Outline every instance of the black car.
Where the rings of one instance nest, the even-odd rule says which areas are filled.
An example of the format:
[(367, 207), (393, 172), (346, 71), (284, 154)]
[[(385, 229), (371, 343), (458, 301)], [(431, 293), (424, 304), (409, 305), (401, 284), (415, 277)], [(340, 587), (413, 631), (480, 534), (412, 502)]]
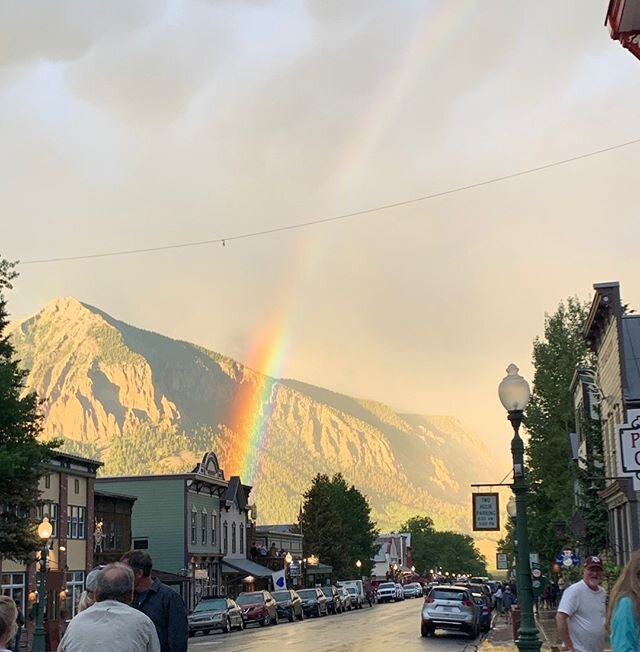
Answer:
[(303, 620), (304, 616), (304, 613), (300, 596), (293, 590), (281, 590), (272, 592), (272, 595), (276, 602), (277, 611), (279, 618), (287, 618), (291, 623), (294, 619)]
[(321, 589), (317, 588), (312, 588), (308, 589), (302, 589), (297, 592), (302, 602), (303, 611), (305, 616), (318, 616), (328, 615), (327, 600)]
[(201, 631), (206, 635), (213, 629), (219, 629), (224, 632), (228, 632), (232, 629), (236, 629), (240, 630), (244, 629), (244, 620), (242, 616), (241, 608), (237, 605), (235, 601), (225, 596), (204, 596), (198, 603), (193, 611), (188, 617), (189, 636), (193, 636), (196, 632)]
[(325, 596), (327, 601), (327, 607), (329, 612), (333, 614), (342, 613), (342, 602), (340, 596), (338, 595), (336, 587), (332, 585), (333, 586), (326, 586), (321, 589)]

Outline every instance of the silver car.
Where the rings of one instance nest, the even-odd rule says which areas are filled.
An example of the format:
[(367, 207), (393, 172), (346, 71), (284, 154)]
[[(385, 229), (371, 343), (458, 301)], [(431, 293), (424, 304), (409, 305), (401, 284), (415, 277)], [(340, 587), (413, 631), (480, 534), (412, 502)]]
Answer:
[(466, 633), (470, 639), (475, 639), (479, 635), (480, 623), (480, 612), (478, 607), (475, 603), (469, 590), (463, 587), (444, 585), (437, 585), (430, 590), (423, 605), (421, 623), (421, 635), (425, 637), (433, 634), (436, 629), (459, 631)]

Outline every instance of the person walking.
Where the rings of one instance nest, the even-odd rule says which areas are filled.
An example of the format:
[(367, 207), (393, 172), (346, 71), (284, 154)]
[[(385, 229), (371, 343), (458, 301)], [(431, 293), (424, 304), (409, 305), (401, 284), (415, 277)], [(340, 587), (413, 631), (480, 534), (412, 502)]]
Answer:
[(160, 652), (160, 645), (155, 627), (150, 618), (130, 606), (133, 597), (134, 585), (134, 574), (130, 567), (121, 563), (113, 563), (108, 565), (98, 574), (95, 585), (95, 603), (74, 617), (70, 622), (57, 648), (57, 652), (85, 652), (89, 650), (98, 650), (102, 652)]
[(187, 612), (182, 597), (168, 586), (160, 582), (158, 578), (151, 578), (152, 559), (146, 552), (139, 550), (133, 550), (124, 554), (121, 560), (132, 568), (135, 579), (135, 592), (133, 606), (147, 615), (155, 624), (160, 643), (161, 652), (186, 652), (188, 643), (188, 627)]
[(610, 646), (613, 652), (635, 652), (640, 649), (640, 551), (635, 551), (625, 566), (611, 591), (610, 596), (606, 622), (606, 628), (610, 638)]
[(502, 598), (502, 607), (506, 617), (506, 622), (510, 624), (511, 618), (511, 609), (514, 603), (514, 595), (511, 590), (510, 586), (506, 586), (503, 593)]
[(564, 649), (570, 652), (603, 652), (605, 643), (606, 591), (600, 586), (603, 576), (603, 568), (601, 559), (597, 556), (588, 556), (585, 562), (582, 580), (564, 589), (556, 616), (557, 629), (564, 643)]
[(497, 614), (502, 614), (503, 612), (502, 600), (503, 596), (503, 591), (501, 586), (498, 586), (494, 594), (493, 598), (494, 602), (494, 606)]

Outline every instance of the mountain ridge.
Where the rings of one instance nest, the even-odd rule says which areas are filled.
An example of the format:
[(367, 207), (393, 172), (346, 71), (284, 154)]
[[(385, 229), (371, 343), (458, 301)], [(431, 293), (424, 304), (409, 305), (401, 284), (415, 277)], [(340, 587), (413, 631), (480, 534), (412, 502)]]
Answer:
[(44, 437), (64, 437), (67, 450), (100, 456), (108, 473), (177, 471), (188, 469), (207, 448), (216, 452), (227, 475), (233, 446), (251, 415), (234, 415), (232, 409), (239, 393), (253, 399), (266, 382), (272, 389), (264, 443), (253, 484), (260, 522), (291, 522), (297, 513), (301, 495), (316, 473), (340, 472), (369, 498), (378, 526), (389, 531), (414, 514), (429, 514), (439, 526), (470, 532), (469, 481), (488, 482), (492, 460), (483, 443), (454, 417), (401, 413), (379, 401), (356, 398), (298, 380), (273, 378), (202, 346), (132, 326), (95, 307), (69, 296), (51, 302), (33, 316), (10, 324), (9, 331), (18, 356), (29, 370), (26, 386), (44, 398)]

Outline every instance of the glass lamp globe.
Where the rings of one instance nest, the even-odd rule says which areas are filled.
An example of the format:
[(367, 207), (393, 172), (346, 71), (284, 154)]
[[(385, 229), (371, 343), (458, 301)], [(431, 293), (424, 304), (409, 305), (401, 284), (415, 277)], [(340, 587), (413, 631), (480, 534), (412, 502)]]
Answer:
[(510, 518), (515, 518), (517, 514), (517, 509), (515, 499), (513, 495), (509, 497), (506, 508), (508, 514)]
[(505, 409), (509, 412), (516, 411), (521, 411), (525, 409), (530, 397), (530, 390), (528, 382), (518, 373), (519, 369), (516, 365), (512, 363), (507, 368), (507, 376), (500, 382), (498, 390), (500, 400)]
[(46, 540), (50, 538), (53, 530), (51, 523), (49, 521), (48, 517), (45, 516), (40, 524), (39, 524), (37, 529), (38, 535), (41, 539)]

